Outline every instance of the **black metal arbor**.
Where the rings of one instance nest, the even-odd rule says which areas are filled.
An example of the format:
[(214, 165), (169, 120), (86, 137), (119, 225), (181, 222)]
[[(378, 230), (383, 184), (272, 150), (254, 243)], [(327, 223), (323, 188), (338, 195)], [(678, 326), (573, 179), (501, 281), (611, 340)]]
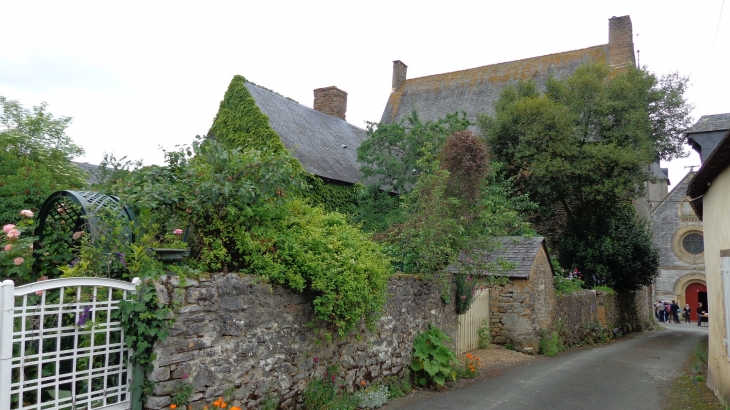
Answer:
[(134, 240), (134, 236), (130, 222), (136, 221), (136, 216), (130, 207), (122, 205), (117, 197), (91, 191), (57, 191), (50, 195), (45, 201), (40, 209), (37, 219), (39, 223), (35, 233), (41, 244), (46, 233), (46, 229), (51, 225), (55, 227), (63, 226), (63, 229), (72, 232), (84, 231), (88, 234), (98, 234), (106, 231), (110, 225), (119, 222), (126, 238), (130, 242)]

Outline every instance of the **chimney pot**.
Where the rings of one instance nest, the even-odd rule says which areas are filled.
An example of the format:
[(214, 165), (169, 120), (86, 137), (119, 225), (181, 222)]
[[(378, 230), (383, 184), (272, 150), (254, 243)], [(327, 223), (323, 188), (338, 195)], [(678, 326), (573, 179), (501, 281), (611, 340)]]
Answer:
[(313, 108), (317, 111), (346, 120), (347, 98), (347, 93), (333, 85), (329, 87), (319, 88), (314, 90), (314, 101)]

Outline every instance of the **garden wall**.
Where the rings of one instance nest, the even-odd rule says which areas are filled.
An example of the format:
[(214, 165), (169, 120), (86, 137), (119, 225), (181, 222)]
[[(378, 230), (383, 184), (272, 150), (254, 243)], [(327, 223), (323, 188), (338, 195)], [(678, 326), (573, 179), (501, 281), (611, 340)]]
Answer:
[(561, 338), (566, 345), (572, 345), (597, 342), (602, 337), (596, 325), (612, 330), (617, 329), (623, 333), (647, 330), (654, 326), (653, 315), (648, 303), (648, 288), (635, 292), (624, 292), (612, 295), (602, 291), (585, 290), (568, 295), (557, 296), (557, 307), (554, 313), (553, 330), (559, 331)]
[(351, 390), (362, 382), (370, 383), (391, 375), (404, 376), (410, 361), (413, 337), (433, 323), (455, 340), (457, 320), (453, 304), (445, 305), (441, 302), (439, 288), (410, 275), (397, 275), (391, 278), (389, 285), (390, 298), (373, 334), (362, 329), (341, 340), (336, 335), (331, 342), (323, 341), (322, 335), (307, 326), (313, 317), (311, 301), (306, 295), (280, 287), (261, 283), (259, 277), (233, 274), (218, 274), (199, 281), (188, 279), (182, 290), (176, 277), (164, 277), (156, 284), (162, 301), (177, 300), (179, 306), (174, 312), (175, 322), (167, 339), (156, 344), (154, 369), (147, 377), (157, 383), (146, 404), (148, 409), (160, 409), (169, 405), (174, 386), (184, 379), (194, 385), (195, 393), (192, 399), (192, 409), (198, 410), (232, 388), (231, 400), (242, 408), (253, 409), (269, 394), (280, 396), (282, 409), (301, 408), (301, 394), (310, 380), (324, 374), (328, 366), (338, 365), (337, 381)]

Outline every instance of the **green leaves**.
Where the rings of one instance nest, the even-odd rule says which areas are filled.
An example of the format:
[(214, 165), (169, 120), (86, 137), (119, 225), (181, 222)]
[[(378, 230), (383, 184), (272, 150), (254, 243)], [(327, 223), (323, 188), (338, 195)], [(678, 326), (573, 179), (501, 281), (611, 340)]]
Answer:
[[(452, 133), (466, 129), (471, 123), (466, 118), (465, 113), (454, 113), (436, 121), (423, 123), (415, 109), (398, 123), (390, 124), (382, 124), (368, 123), (367, 130), (368, 138), (358, 147), (358, 162), (363, 164), (360, 169), (363, 175), (363, 180), (372, 180), (372, 184), (391, 192), (406, 193), (412, 190), (420, 174), (423, 170), (418, 161), (425, 155), (429, 154), (434, 155)], [(427, 144), (431, 144), (427, 152), (422, 150)]]
[[(544, 223), (543, 230), (558, 247), (561, 265), (568, 268), (578, 267), (589, 278), (608, 282), (620, 288), (631, 289), (646, 283), (655, 274), (654, 251), (645, 237), (641, 222), (627, 216), (624, 210), (626, 204), (642, 195), (645, 184), (651, 179), (647, 166), (657, 160), (682, 156), (682, 134), (689, 123), (689, 106), (684, 100), (687, 79), (674, 74), (658, 81), (652, 73), (632, 68), (613, 73), (607, 66), (595, 63), (579, 67), (572, 76), (564, 80), (548, 80), (545, 93), (539, 93), (533, 83), (523, 83), (505, 90), (495, 106), (495, 117), (479, 117), (479, 124), (495, 156), (506, 165), (507, 177), (511, 179), (517, 191), (527, 193), (531, 199), (539, 204), (539, 211), (533, 220)], [(618, 259), (647, 271), (630, 276), (620, 274), (627, 270), (614, 262)], [(643, 251), (632, 253), (631, 248)], [(615, 242), (614, 237), (624, 238)]]
[(65, 132), (72, 119), (68, 117), (56, 118), (47, 111), (45, 102), (29, 110), (16, 101), (0, 96), (0, 225), (14, 222), (17, 212), (22, 209), (38, 209), (49, 194), (57, 190), (81, 188), (85, 184), (86, 176), (82, 170), (70, 162), (73, 158), (83, 154), (83, 149), (75, 144)]
[(454, 352), (444, 345), (444, 342), (451, 342), (450, 338), (438, 328), (430, 323), (428, 330), (417, 335), (413, 342), (413, 357), (411, 363), (411, 370), (415, 371), (414, 378), (418, 385), (426, 385), (430, 383), (434, 383), (440, 386), (444, 384), (447, 378), (452, 375), (452, 370), (451, 365), (456, 356)]

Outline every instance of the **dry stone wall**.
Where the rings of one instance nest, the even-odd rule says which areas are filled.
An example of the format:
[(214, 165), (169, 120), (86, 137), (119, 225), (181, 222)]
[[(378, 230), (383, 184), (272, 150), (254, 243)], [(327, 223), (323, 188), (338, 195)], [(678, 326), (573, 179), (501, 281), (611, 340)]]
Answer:
[(307, 325), (313, 318), (311, 300), (301, 293), (263, 283), (255, 276), (232, 274), (217, 274), (208, 279), (188, 280), (183, 288), (176, 277), (164, 277), (156, 284), (161, 301), (177, 301), (174, 324), (167, 339), (156, 344), (155, 350), (157, 357), (147, 379), (156, 382), (153, 394), (147, 398), (146, 408), (159, 409), (168, 406), (176, 385), (183, 380), (193, 383), (192, 409), (198, 410), (223, 394), (225, 390), (232, 389), (231, 402), (246, 409), (255, 409), (270, 393), (280, 398), (282, 410), (301, 408), (301, 395), (310, 379), (323, 376), (329, 366), (338, 366), (337, 381), (351, 390), (362, 381), (369, 383), (394, 375), (401, 377), (405, 375), (410, 361), (413, 338), (432, 322), (455, 340), (457, 321), (453, 304), (445, 305), (440, 301), (440, 289), (411, 275), (396, 275), (389, 281), (390, 298), (373, 334), (362, 329), (341, 340), (336, 335), (330, 343)]

